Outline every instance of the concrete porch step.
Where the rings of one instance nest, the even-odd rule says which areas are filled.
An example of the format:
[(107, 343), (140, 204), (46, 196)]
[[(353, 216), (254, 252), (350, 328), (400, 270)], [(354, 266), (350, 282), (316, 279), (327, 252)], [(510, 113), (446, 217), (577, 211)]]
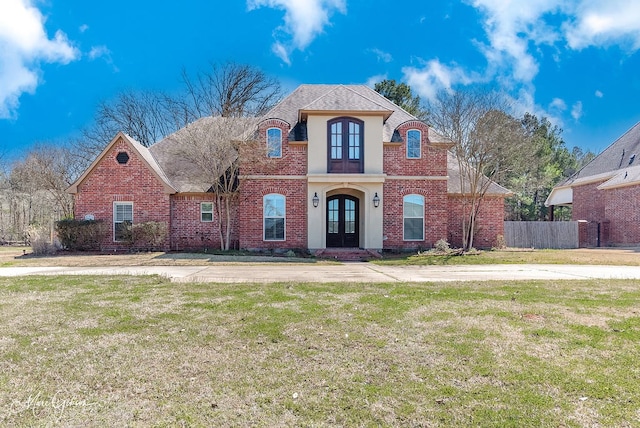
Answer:
[(357, 248), (329, 248), (320, 250), (315, 253), (315, 256), (322, 259), (329, 259), (341, 261), (368, 261), (377, 258), (381, 258), (381, 255), (377, 251)]

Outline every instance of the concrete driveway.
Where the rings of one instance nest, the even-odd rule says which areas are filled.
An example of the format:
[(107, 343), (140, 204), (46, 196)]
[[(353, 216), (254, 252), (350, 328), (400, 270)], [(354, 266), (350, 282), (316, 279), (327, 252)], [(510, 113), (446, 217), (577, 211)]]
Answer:
[(244, 263), (207, 266), (140, 266), (118, 267), (8, 267), (0, 268), (0, 276), (9, 277), (29, 275), (161, 275), (175, 282), (263, 283), (280, 282), (408, 282), (453, 281), (522, 280), (613, 279), (640, 279), (640, 267), (636, 266), (541, 265), (478, 265), (454, 266), (381, 266), (369, 263), (349, 263), (329, 265), (269, 263)]

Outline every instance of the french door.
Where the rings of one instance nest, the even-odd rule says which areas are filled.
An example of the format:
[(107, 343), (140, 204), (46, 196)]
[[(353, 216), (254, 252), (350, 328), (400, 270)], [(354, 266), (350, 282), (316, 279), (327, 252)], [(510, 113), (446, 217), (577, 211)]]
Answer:
[(327, 224), (326, 247), (351, 247), (355, 248), (359, 247), (359, 202), (356, 198), (346, 195), (338, 195), (327, 198)]

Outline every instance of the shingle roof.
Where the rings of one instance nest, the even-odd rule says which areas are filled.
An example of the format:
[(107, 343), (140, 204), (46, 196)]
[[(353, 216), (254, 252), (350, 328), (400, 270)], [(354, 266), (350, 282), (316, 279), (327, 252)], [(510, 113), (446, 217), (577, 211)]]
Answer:
[(640, 164), (640, 122), (638, 122), (623, 135), (615, 141), (589, 163), (559, 186), (565, 186), (570, 185), (578, 181), (586, 181), (591, 177), (602, 175), (606, 177), (609, 172), (611, 177), (618, 171), (635, 166)]
[[(304, 114), (310, 111), (365, 112), (378, 112), (386, 117), (383, 129), (383, 141), (399, 141), (396, 130), (398, 126), (405, 122), (418, 119), (401, 108), (374, 90), (364, 85), (338, 85), (320, 84), (316, 85), (306, 84), (300, 86), (271, 110), (264, 115), (264, 119), (276, 118), (284, 120), (290, 124), (292, 129), (289, 138), (295, 140), (306, 139), (307, 135)], [(429, 138), (433, 143), (449, 142), (446, 138), (429, 127)]]
[[(238, 132), (254, 132), (256, 120), (249, 118), (226, 118), (209, 116), (201, 118), (172, 134), (150, 147), (150, 152), (162, 167), (173, 186), (180, 192), (188, 193), (193, 192), (206, 192), (211, 188), (210, 175), (200, 169), (200, 167), (184, 157), (184, 147), (190, 136), (203, 132), (215, 132), (217, 128), (229, 127), (229, 120), (246, 122), (247, 126), (238, 128)], [(248, 135), (238, 135), (238, 139), (247, 139)], [(229, 153), (229, 157), (236, 157), (237, 153)]]
[[(447, 151), (448, 173), (447, 189), (449, 194), (462, 194), (462, 187), (460, 179), (460, 171), (458, 159), (452, 152)], [(514, 193), (484, 176), (483, 177), (482, 185), (489, 184), (485, 195), (490, 196), (508, 196)], [(465, 182), (465, 193), (469, 193), (468, 183)]]

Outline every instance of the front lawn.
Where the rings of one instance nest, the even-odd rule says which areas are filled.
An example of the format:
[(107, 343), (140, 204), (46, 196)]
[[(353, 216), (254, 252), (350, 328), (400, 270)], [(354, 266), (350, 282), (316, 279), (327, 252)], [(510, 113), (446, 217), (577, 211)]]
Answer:
[(0, 279), (0, 425), (19, 426), (501, 426), (640, 426), (640, 281), (566, 281), (394, 284), (174, 284), (157, 277), (28, 277)]
[(558, 264), (601, 265), (621, 265), (640, 266), (640, 248), (605, 248), (589, 249), (583, 248), (581, 249), (529, 249), (484, 250), (469, 254), (460, 254), (454, 250), (449, 254), (440, 254), (430, 251), (414, 254), (389, 256), (373, 262), (377, 264), (400, 265), (473, 265), (496, 264)]

